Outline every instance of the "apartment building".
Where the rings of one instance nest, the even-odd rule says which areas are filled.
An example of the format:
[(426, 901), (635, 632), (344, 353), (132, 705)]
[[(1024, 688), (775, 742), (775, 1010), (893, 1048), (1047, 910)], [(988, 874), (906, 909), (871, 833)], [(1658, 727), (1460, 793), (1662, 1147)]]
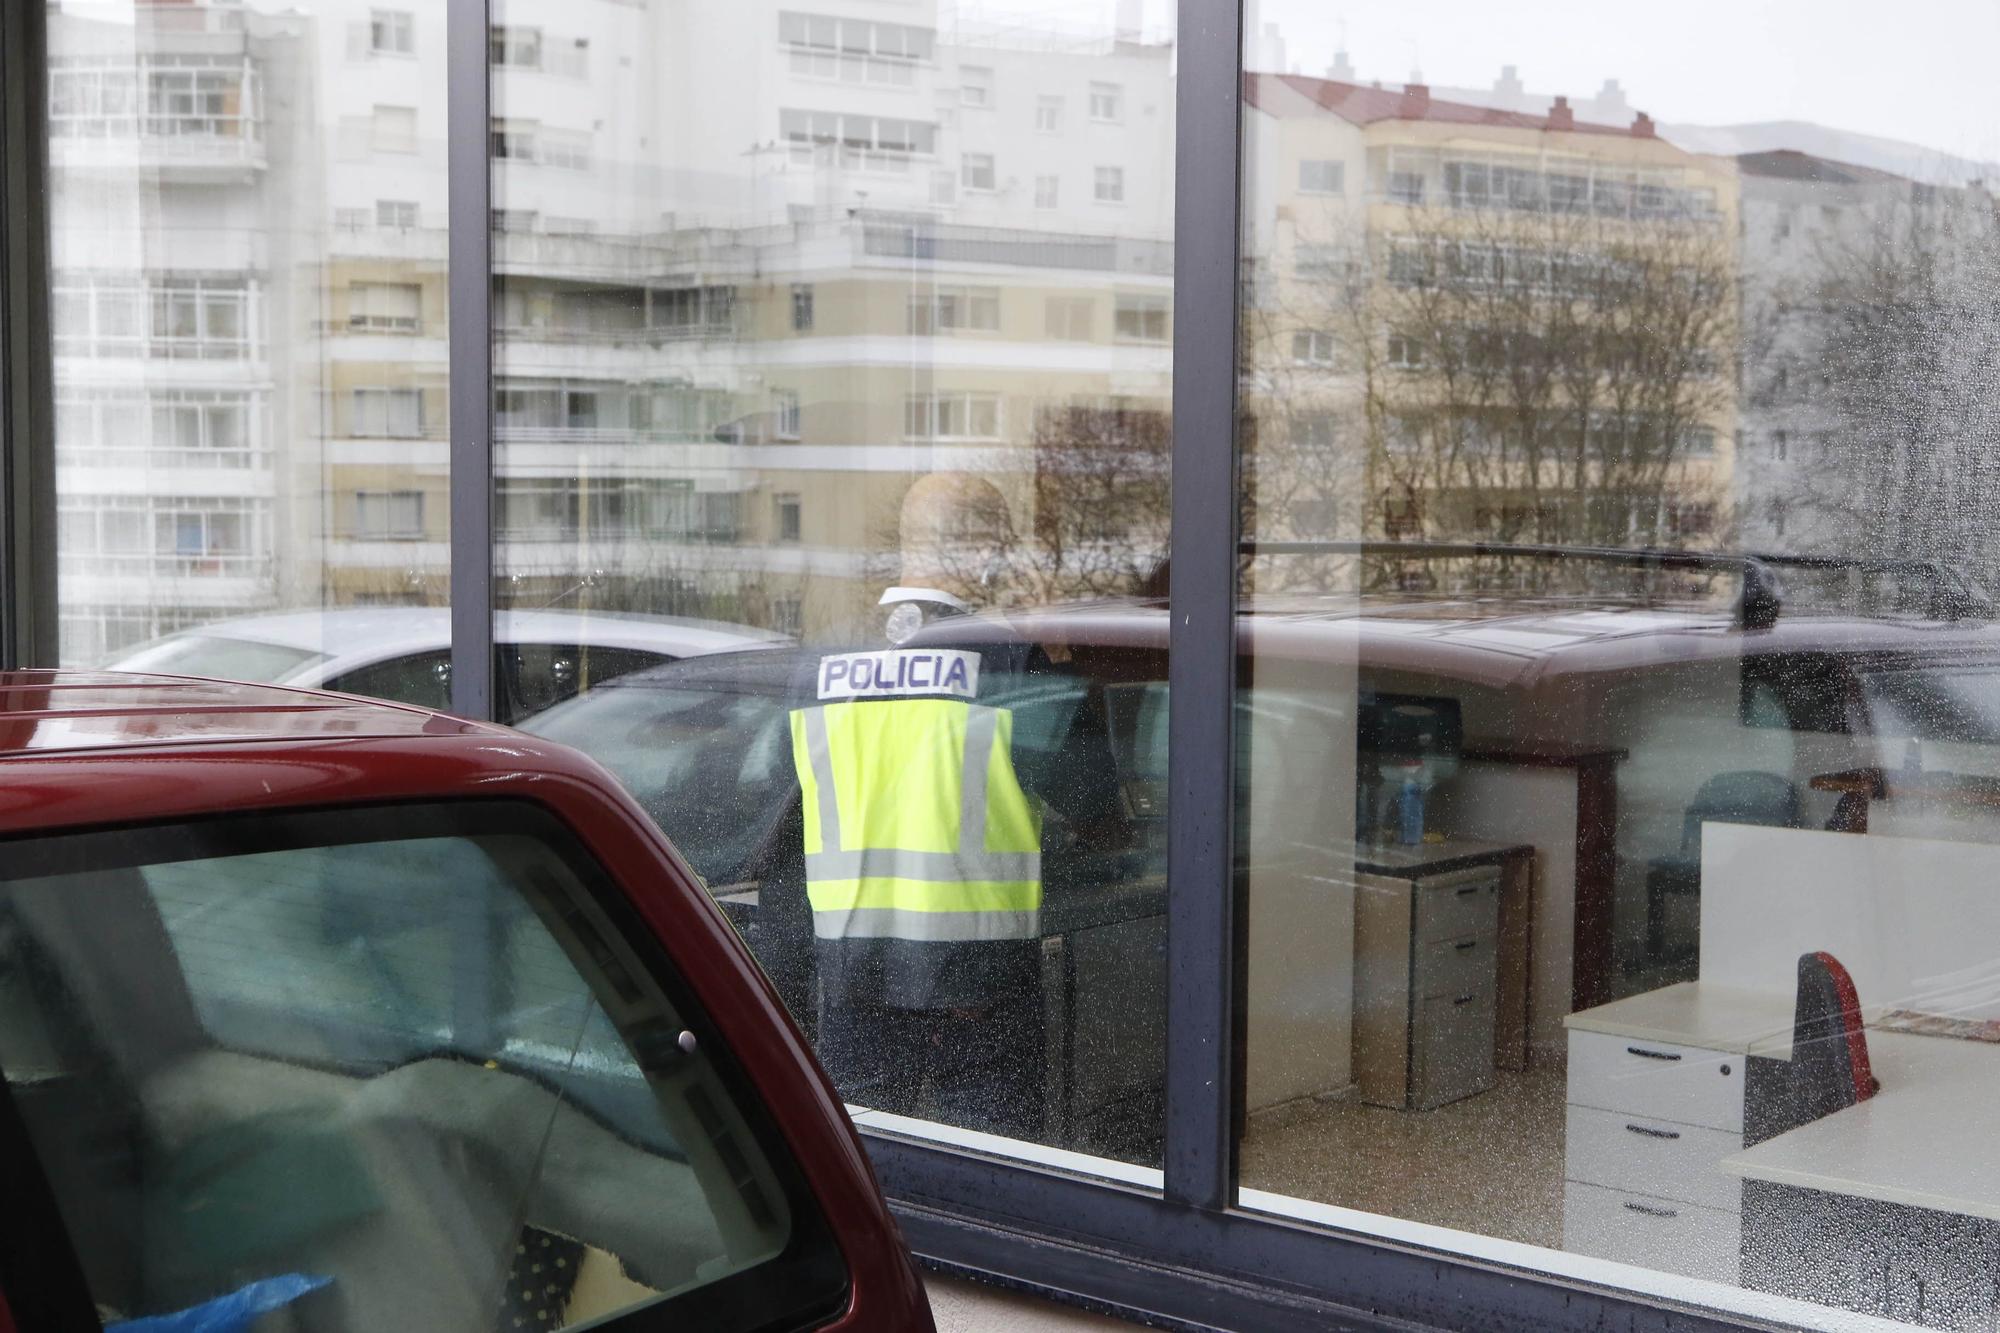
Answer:
[[(1702, 544), (1730, 527), (1735, 346), (1737, 190), (1733, 162), (1689, 154), (1660, 139), (1643, 113), (1626, 126), (1584, 122), (1560, 99), (1540, 116), (1438, 99), (1420, 84), (1396, 90), (1290, 75), (1246, 74), (1247, 113), (1264, 118), (1248, 170), (1256, 228), (1247, 238), (1247, 392), (1284, 436), (1255, 441), (1256, 529), (1262, 536)], [(1351, 497), (1373, 495), (1378, 507), (1363, 513)]]
[[(897, 570), (898, 503), (912, 479), (941, 469), (975, 472), (994, 482), (1035, 587), (1063, 585), (1051, 547), (1157, 553), (1165, 492), (1127, 514), (1051, 517), (1049, 471), (1075, 462), (1150, 472), (1165, 444), (1171, 335), (1172, 46), (1133, 30), (1034, 33), (883, 0), (761, 5), (761, 16), (630, 0), (511, 0), (492, 32), (496, 595), (502, 603), (697, 612), (828, 634), (853, 621)], [(67, 655), (83, 661), (188, 623), (281, 606), (444, 602), (449, 596), (444, 10), (434, 5), (325, 0), (272, 15), (236, 0), (154, 0), (115, 22), (84, 2), (54, 13), (51, 94), (58, 201), (87, 192), (91, 229), (58, 229), (56, 321)], [(1082, 521), (1089, 532), (1053, 541), (1049, 525)]]

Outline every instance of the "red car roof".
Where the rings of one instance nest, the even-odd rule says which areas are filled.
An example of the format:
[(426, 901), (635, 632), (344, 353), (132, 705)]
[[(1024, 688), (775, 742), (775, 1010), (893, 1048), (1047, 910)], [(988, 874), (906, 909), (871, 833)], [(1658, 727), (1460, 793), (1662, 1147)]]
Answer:
[(0, 673), (0, 759), (31, 753), (243, 742), (498, 733), (498, 729), (413, 708), (311, 691), (182, 677), (103, 672), (31, 670)]

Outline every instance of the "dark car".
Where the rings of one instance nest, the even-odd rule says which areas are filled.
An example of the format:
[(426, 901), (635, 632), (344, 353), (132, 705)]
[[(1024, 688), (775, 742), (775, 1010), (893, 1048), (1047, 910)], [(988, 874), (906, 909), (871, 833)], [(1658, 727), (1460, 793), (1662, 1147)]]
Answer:
[(129, 674), (0, 673), (0, 1297), (0, 1328), (176, 1327), (297, 1330), (562, 1328), (931, 1329), (925, 1298), (850, 1122), (783, 1008), (736, 936), (652, 822), (590, 761), (546, 741), (417, 709), (287, 689)]

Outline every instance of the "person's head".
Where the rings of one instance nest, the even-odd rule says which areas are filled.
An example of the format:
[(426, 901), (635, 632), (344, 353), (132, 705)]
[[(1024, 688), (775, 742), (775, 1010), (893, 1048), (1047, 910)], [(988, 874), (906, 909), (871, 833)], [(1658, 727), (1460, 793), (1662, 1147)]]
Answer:
[(904, 496), (900, 513), (900, 587), (934, 589), (971, 606), (992, 605), (997, 599), (1004, 576), (1012, 524), (1005, 497), (989, 479), (962, 472), (939, 472), (920, 477)]

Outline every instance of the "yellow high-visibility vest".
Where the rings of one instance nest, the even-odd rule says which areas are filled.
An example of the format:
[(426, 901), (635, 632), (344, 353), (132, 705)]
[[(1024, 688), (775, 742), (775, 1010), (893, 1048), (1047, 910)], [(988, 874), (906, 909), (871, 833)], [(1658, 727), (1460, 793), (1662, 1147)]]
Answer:
[(793, 711), (790, 718), (795, 764), (803, 790), (806, 879), (817, 937), (952, 942), (1032, 939), (1038, 935), (1042, 894), (1039, 814), (1018, 780), (1011, 758), (1012, 711), (956, 699), (880, 698), (822, 704)]

